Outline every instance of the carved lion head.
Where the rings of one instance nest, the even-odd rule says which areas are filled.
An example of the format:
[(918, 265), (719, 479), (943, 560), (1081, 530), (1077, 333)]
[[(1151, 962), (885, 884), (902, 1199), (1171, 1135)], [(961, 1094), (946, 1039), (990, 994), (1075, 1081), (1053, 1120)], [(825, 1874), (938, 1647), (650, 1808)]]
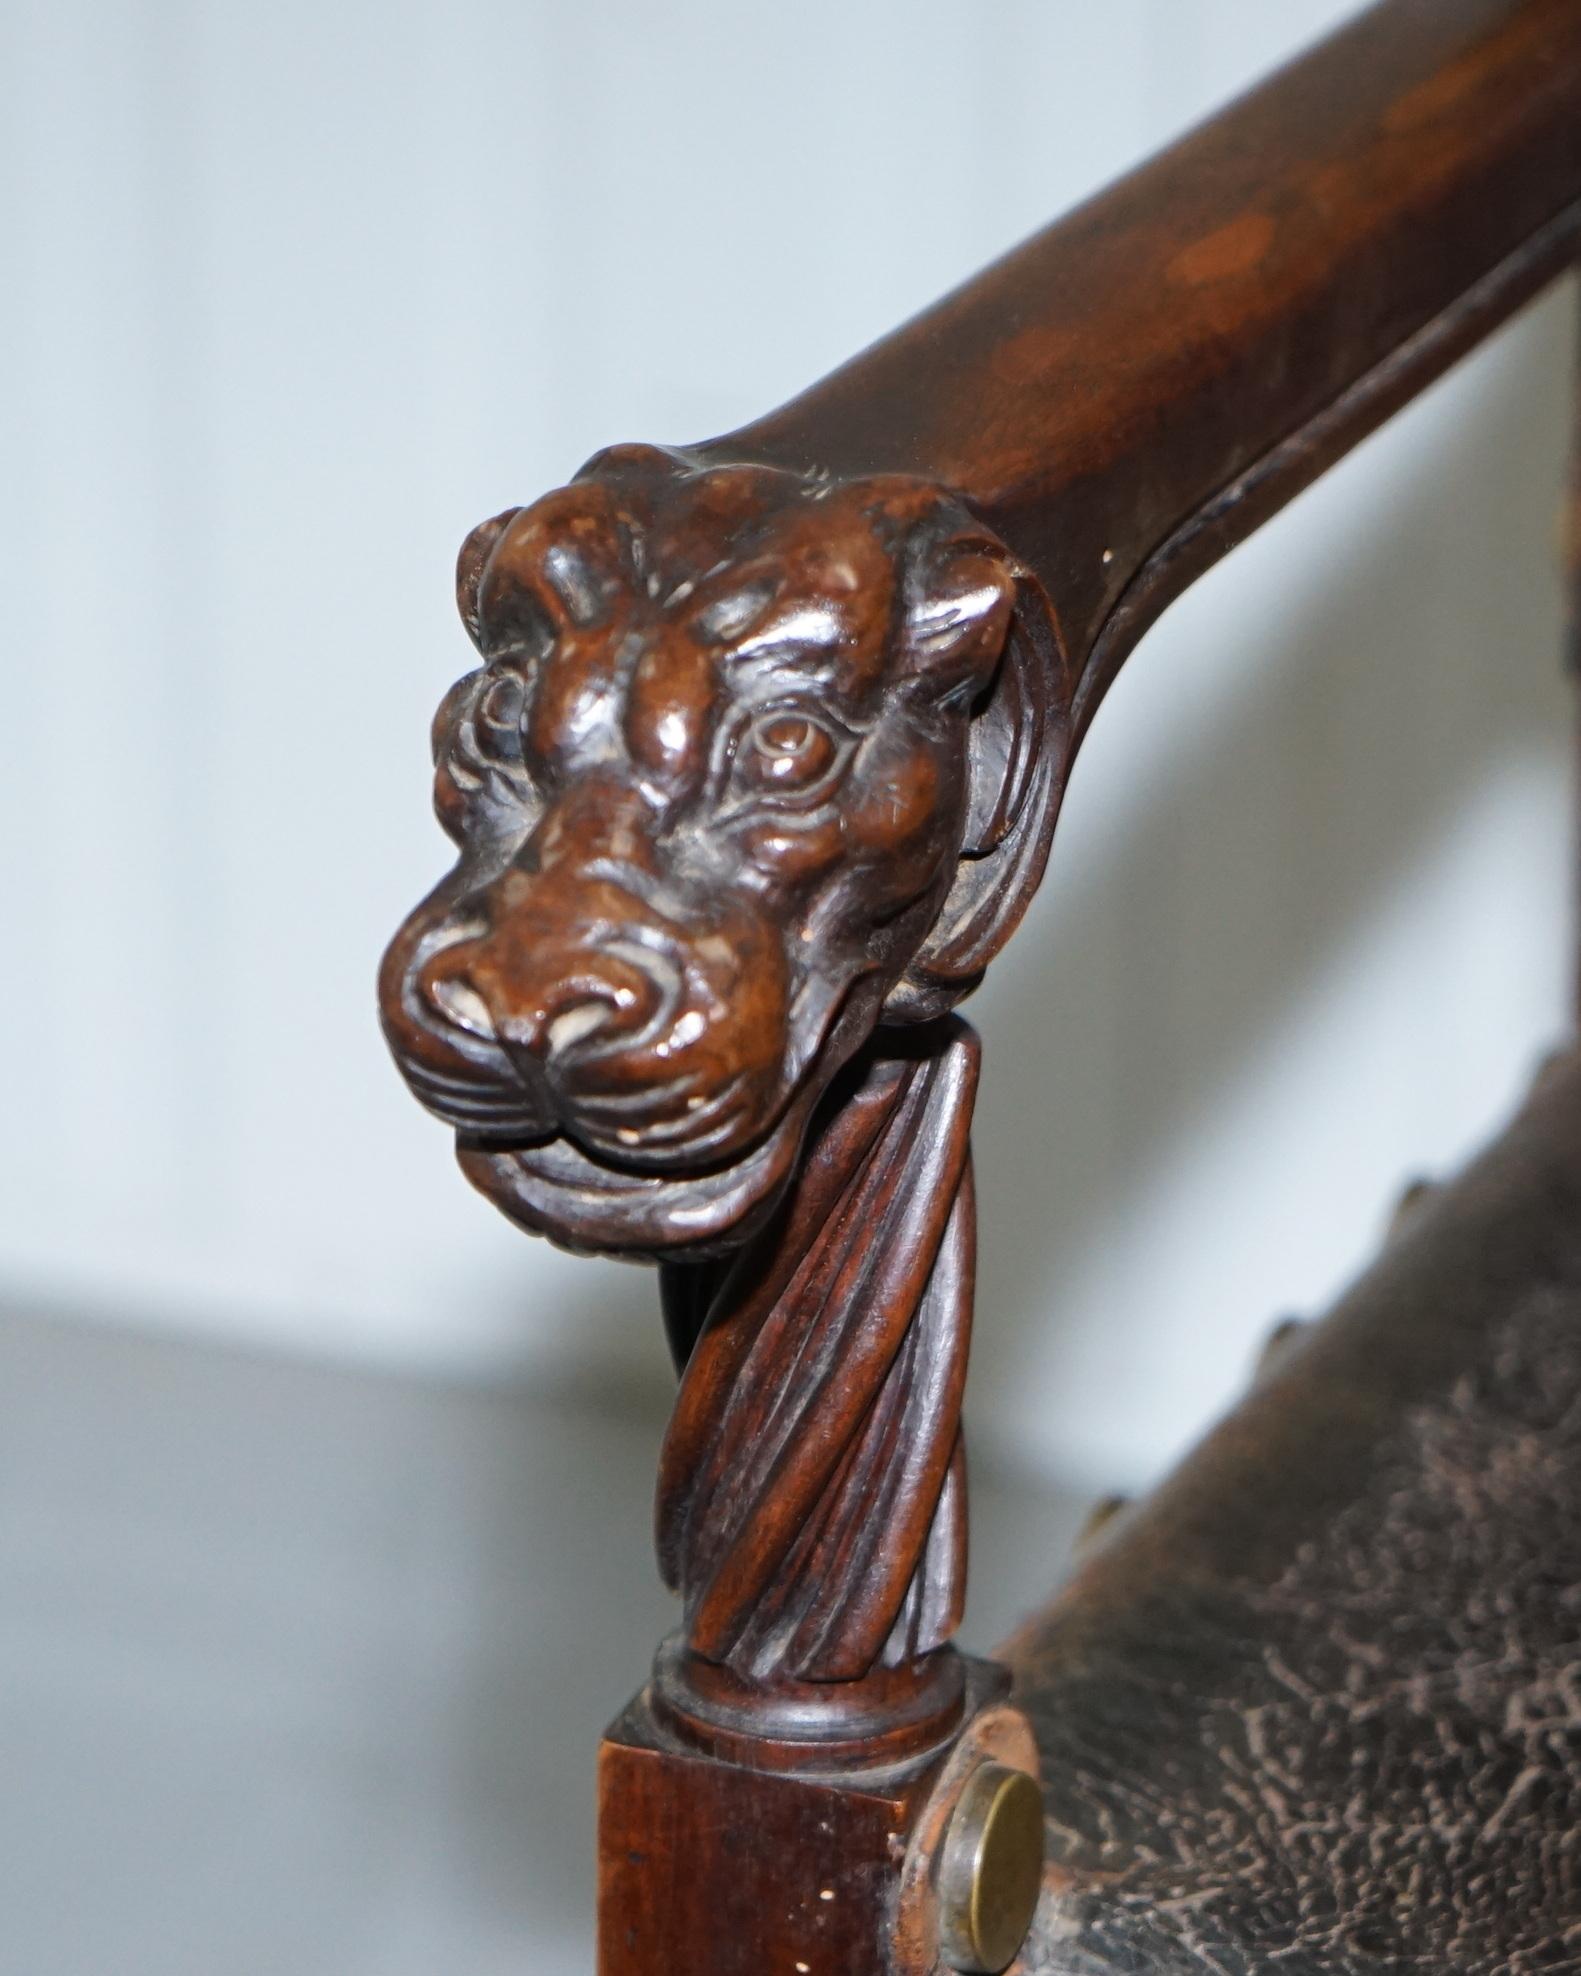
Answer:
[(458, 562), (459, 607), (484, 661), (445, 698), (434, 723), (437, 812), (461, 857), (390, 944), (381, 974), (384, 1028), (414, 1094), (455, 1130), (464, 1171), (511, 1218), (571, 1248), (641, 1255), (704, 1253), (743, 1238), (778, 1199), (819, 1096), (877, 1024), (935, 1018), (967, 993), (1016, 923), (1043, 870), (1063, 766), (1064, 671), (1042, 594), (960, 501), (901, 475), (831, 483), (759, 466), (705, 467), (651, 448), (604, 453), (571, 485), (475, 529)]

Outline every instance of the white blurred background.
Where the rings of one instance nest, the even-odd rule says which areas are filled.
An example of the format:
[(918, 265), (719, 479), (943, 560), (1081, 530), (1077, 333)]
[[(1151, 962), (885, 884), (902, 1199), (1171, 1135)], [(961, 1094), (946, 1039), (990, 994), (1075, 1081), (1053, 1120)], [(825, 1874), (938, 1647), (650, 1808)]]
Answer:
[[(1350, 13), (1338, 0), (806, 1), (792, 12), (707, 0), (574, 6), (535, 0), (293, 0), (254, 9), (175, 0), (9, 0), (0, 14), (3, 494), (0, 1030), (9, 1040), (0, 1128), (0, 1302), (45, 1338), (153, 1331), (443, 1387), (637, 1400), (632, 1490), (642, 1491), (668, 1374), (647, 1274), (563, 1257), (513, 1232), (468, 1190), (381, 1051), (371, 978), (384, 939), (446, 859), (427, 809), (426, 720), (469, 654), (450, 599), (453, 550), (474, 520), (559, 482), (609, 440), (696, 440), (767, 410)], [(1261, 1334), (1284, 1312), (1316, 1310), (1367, 1256), (1404, 1180), (1456, 1164), (1508, 1111), (1569, 1006), (1569, 824), (1555, 531), (1572, 320), (1564, 295), (1529, 312), (1176, 605), (1132, 661), (1080, 760), (1042, 899), (972, 1012), (987, 1042), (978, 1142), (984, 1254), (971, 1414), (980, 1463), (1060, 1488), (1126, 1487), (1158, 1471), (1241, 1385)], [(571, 1450), (563, 1503), (588, 1486)]]

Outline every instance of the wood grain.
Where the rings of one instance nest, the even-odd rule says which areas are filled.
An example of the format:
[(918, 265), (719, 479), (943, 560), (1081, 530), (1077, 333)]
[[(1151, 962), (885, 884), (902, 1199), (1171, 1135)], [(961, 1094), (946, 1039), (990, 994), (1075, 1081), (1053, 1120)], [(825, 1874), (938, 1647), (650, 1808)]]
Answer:
[[(974, 1262), (969, 1128), (978, 1046), (952, 1014), (1012, 934), (1041, 876), (1075, 747), (1129, 649), (1171, 597), (1563, 268), (1581, 243), (1581, 0), (1387, 0), (1255, 92), (775, 414), (694, 448), (612, 447), (564, 488), (480, 525), (461, 550), (457, 598), (481, 659), (435, 720), (436, 806), (460, 859), (391, 942), (381, 981), (385, 1032), (414, 1093), (454, 1130), (466, 1174), (509, 1217), (570, 1247), (662, 1260), (664, 1317), (683, 1377), (658, 1491), (660, 1564), (685, 1609), (638, 1710), (644, 1726), (607, 1746), (605, 1967), (634, 1968), (632, 1940), (693, 1966), (755, 1967), (784, 1956), (783, 1902), (741, 1905), (739, 1820), (762, 1821), (796, 1877), (845, 1812), (885, 1766), (926, 1767), (972, 1708), (951, 1644), (965, 1584), (964, 1458), (959, 1424)], [(865, 1968), (874, 1900), (904, 1850), (892, 1828), (887, 1864), (859, 1837), (826, 1870), (865, 1918), (835, 1963)], [(655, 1896), (643, 1829), (686, 1832), (686, 1897)], [(734, 1916), (726, 1952), (708, 1917)]]
[[(931, 1666), (959, 1625), (965, 1593), (967, 1484), (960, 1418), (971, 1324), (975, 1239), (968, 1138), (979, 1056), (974, 1034), (956, 1020), (904, 1049), (874, 1055), (833, 1102), (781, 1217), (721, 1271), (684, 1374), (659, 1473), (658, 1544), (661, 1573), (682, 1599), (688, 1664), (730, 1670), (738, 1687), (786, 1695), (785, 1736), (818, 1728), (849, 1743), (868, 1694), (872, 1737), (895, 1727), (898, 1676), (937, 1698), (910, 1724), (920, 1741), (936, 1740), (939, 1713), (959, 1712), (960, 1679)], [(708, 1713), (710, 1688), (671, 1697)], [(754, 1709), (762, 1729), (774, 1718), (761, 1691)]]
[(899, 471), (926, 475), (962, 493), (1043, 582), (1080, 679), (1077, 716), (1083, 727), (1140, 633), (1186, 585), (1573, 260), (1581, 234), (1581, 14), (1573, 0), (1387, 0), (779, 411), (699, 449), (701, 458), (749, 458), (842, 474)]

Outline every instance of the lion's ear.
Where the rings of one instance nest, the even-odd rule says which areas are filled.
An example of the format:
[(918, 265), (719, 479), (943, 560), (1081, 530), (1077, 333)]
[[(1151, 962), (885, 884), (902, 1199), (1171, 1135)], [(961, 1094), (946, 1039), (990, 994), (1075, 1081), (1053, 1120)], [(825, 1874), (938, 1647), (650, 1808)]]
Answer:
[(971, 990), (1020, 921), (1043, 873), (1069, 762), (1068, 671), (1046, 597), (1031, 575), (1011, 569), (1000, 551), (999, 567), (1009, 590), (991, 670), (973, 708), (967, 746), (968, 788), (961, 851), (952, 885), (935, 924), (889, 998), (885, 1013), (890, 1020), (926, 1020), (945, 1012)]
[(932, 544), (911, 559), (902, 579), (899, 673), (925, 678), (939, 697), (958, 692), (974, 693), (990, 680), (1007, 640), (1016, 598), (1016, 579), (1001, 547), (958, 534)]
[(473, 643), (482, 649), (480, 606), (481, 585), (489, 557), (510, 522), (523, 511), (514, 506), (477, 525), (467, 535), (458, 554), (456, 570), (456, 591), (458, 609)]

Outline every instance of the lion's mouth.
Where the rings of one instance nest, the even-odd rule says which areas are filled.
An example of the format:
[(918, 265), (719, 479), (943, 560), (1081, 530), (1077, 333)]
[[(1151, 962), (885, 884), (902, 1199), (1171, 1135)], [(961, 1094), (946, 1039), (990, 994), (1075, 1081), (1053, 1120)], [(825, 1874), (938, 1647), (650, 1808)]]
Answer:
[(697, 1079), (684, 1075), (665, 1085), (632, 1093), (581, 1099), (562, 1116), (562, 1130), (597, 1156), (641, 1170), (664, 1171), (676, 1166), (698, 1167), (729, 1157), (769, 1131), (783, 1104), (765, 1107), (754, 1102), (754, 1079), (741, 1072), (712, 1092), (699, 1089)]
[(651, 1259), (685, 1253), (697, 1258), (732, 1247), (750, 1235), (776, 1203), (797, 1157), (814, 1094), (800, 1094), (760, 1143), (744, 1154), (696, 1171), (641, 1169), (594, 1156), (564, 1133), (533, 1145), (508, 1148), (470, 1135), (458, 1134), (457, 1157), (466, 1177), (510, 1219), (572, 1251)]
[(397, 1048), (397, 1057), (410, 1088), (423, 1106), (457, 1131), (503, 1152), (522, 1151), (565, 1137), (592, 1157), (640, 1173), (697, 1171), (739, 1155), (771, 1130), (789, 1095), (785, 1080), (740, 1071), (713, 1088), (697, 1073), (683, 1071), (661, 1081), (606, 1089), (575, 1089), (573, 1081), (530, 1055), (494, 1047), (484, 1051), (475, 1035), (458, 1067), (440, 1067), (428, 1056)]
[(531, 947), (491, 932), (482, 915), (459, 913), (442, 891), (416, 913), (386, 955), (384, 1007), (387, 1041), (416, 1098), (452, 1129), (496, 1153), (539, 1152), (562, 1139), (594, 1161), (641, 1175), (699, 1174), (747, 1155), (771, 1134), (790, 1101), (799, 1066), (773, 972), (743, 988), (744, 966), (721, 967), (737, 951), (719, 936), (685, 943), (669, 931), (586, 942), (541, 933)]
[(413, 1095), (457, 1132), (457, 1158), (470, 1181), (513, 1221), (574, 1251), (616, 1253), (638, 1258), (685, 1252), (700, 1255), (742, 1240), (776, 1201), (794, 1163), (814, 1093), (797, 1089), (783, 1071), (773, 1087), (742, 1071), (710, 1091), (686, 1073), (651, 1086), (566, 1097), (545, 1068), (497, 1050), (485, 1052), (474, 1035), (453, 1067), (436, 1065), (433, 1050), (396, 1052)]
[(475, 1134), (458, 1134), (458, 1161), (471, 1182), (515, 1223), (575, 1252), (614, 1254), (632, 1259), (703, 1258), (730, 1250), (751, 1236), (775, 1208), (790, 1178), (811, 1119), (832, 1081), (873, 1026), (881, 986), (869, 975), (834, 995), (826, 983), (809, 991), (791, 1031), (807, 1038), (803, 1053), (791, 1052), (782, 1068), (777, 1103), (768, 1117), (753, 1117), (732, 1085), (722, 1086), (710, 1108), (696, 1110), (692, 1135), (679, 1134), (663, 1149), (646, 1140), (640, 1148), (622, 1143), (617, 1126), (613, 1147), (579, 1129), (512, 1146)]
[(507, 1144), (532, 1144), (554, 1136), (560, 1127), (550, 1108), (517, 1077), (478, 1071), (474, 1066), (455, 1072), (441, 1069), (401, 1048), (392, 1040), (392, 1047), (406, 1084), (424, 1108), (459, 1133), (476, 1135)]
[(618, 955), (622, 968), (580, 969), (568, 955), (560, 972), (546, 967), (534, 994), (498, 992), (482, 926), (456, 913), (447, 885), (420, 909), (386, 954), (384, 1007), (387, 1041), (415, 1097), (457, 1133), (458, 1156), (469, 1178), (513, 1220), (571, 1249), (641, 1256), (704, 1252), (741, 1242), (780, 1196), (821, 1092), (876, 1019), (883, 983), (867, 968), (851, 976), (809, 969), (788, 994), (752, 989), (750, 971), (739, 967), (728, 983), (698, 986), (683, 968), (637, 1023), (606, 1002), (636, 969), (635, 958)]

